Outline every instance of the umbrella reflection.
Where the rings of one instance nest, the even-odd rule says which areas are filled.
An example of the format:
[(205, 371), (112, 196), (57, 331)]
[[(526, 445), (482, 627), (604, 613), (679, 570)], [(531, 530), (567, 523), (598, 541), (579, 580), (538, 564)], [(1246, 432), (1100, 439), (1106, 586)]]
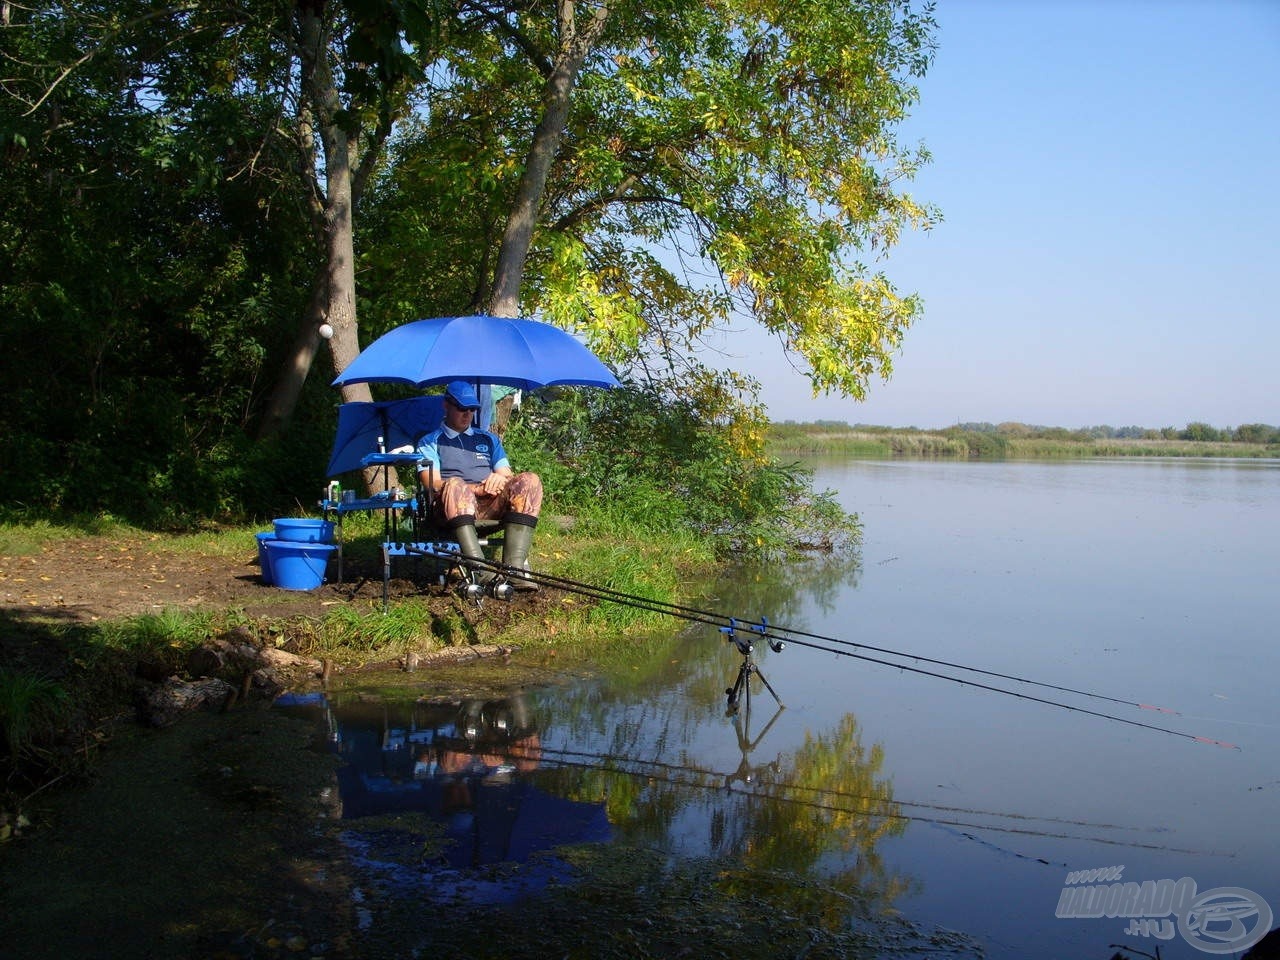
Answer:
[(493, 700), (386, 702), (365, 699), (338, 705), (322, 694), (281, 699), (279, 706), (320, 714), (339, 755), (346, 761), (337, 774), (344, 820), (407, 813), (425, 814), (440, 824), (449, 842), (444, 845), (438, 862), (459, 868), (526, 859), (534, 853), (568, 843), (605, 841), (612, 835), (603, 805), (548, 794), (527, 778), (541, 765), (542, 746), (526, 700), (523, 695)]

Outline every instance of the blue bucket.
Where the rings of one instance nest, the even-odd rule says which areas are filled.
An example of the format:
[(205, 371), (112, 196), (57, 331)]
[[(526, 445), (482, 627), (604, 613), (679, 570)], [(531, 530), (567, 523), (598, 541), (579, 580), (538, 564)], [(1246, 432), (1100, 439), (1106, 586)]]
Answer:
[(276, 538), (273, 532), (261, 532), (256, 534), (258, 550), (258, 563), (261, 569), (261, 577), (263, 584), (272, 585), (274, 581), (271, 573), (270, 556), (266, 548), (266, 543)]
[(284, 541), (318, 543), (334, 543), (334, 522), (320, 519), (300, 518), (277, 518), (274, 522), (275, 539)]
[(267, 540), (266, 547), (273, 585), (282, 589), (303, 591), (316, 589), (324, 583), (326, 568), (330, 557), (338, 548), (333, 544), (308, 543), (278, 540)]

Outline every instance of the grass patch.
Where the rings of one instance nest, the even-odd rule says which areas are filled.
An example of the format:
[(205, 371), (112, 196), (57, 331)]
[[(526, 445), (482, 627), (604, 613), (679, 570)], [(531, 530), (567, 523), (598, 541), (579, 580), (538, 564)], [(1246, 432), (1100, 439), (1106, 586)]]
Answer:
[[(548, 537), (540, 557), (543, 569), (555, 576), (662, 603), (676, 603), (690, 577), (716, 564), (709, 545), (694, 538), (673, 533), (669, 537), (640, 540), (623, 539), (623, 531), (612, 526), (608, 517), (587, 519), (572, 531)], [(665, 618), (661, 615), (613, 602), (601, 602), (590, 610), (588, 620), (593, 626), (620, 629)]]
[(0, 522), (0, 554), (12, 556), (25, 556), (38, 554), (45, 545), (82, 535), (80, 531), (41, 519), (26, 523)]
[(0, 668), (0, 732), (9, 756), (19, 760), (31, 752), (36, 741), (45, 738), (54, 728), (68, 700), (67, 690), (51, 679), (24, 672)]
[(145, 614), (120, 622), (106, 622), (95, 632), (102, 650), (120, 651), (140, 657), (156, 657), (172, 651), (185, 652), (197, 646), (216, 632), (229, 628), (225, 615), (218, 615), (205, 611), (185, 612), (170, 608), (154, 614)]
[(52, 518), (46, 513), (9, 508), (0, 510), (0, 552), (16, 556), (25, 549), (38, 551), (42, 545), (52, 542), (86, 536), (124, 537), (133, 536), (144, 536), (148, 534), (109, 513), (92, 514)]
[(775, 456), (817, 455), (874, 458), (909, 457), (968, 457), (973, 453), (967, 437), (915, 431), (889, 432), (871, 432), (857, 429), (843, 430), (832, 428), (813, 430), (791, 425), (771, 427), (768, 442), (768, 451)]
[[(352, 654), (362, 656), (377, 652), (380, 656), (395, 657), (411, 649), (423, 650), (458, 642), (459, 631), (444, 624), (443, 619), (434, 614), (427, 602), (419, 598), (408, 598), (391, 605), (386, 613), (362, 611), (352, 606), (339, 606), (330, 611), (320, 623), (316, 624), (308, 643), (299, 644), (305, 652), (313, 656), (346, 657)], [(436, 626), (439, 621), (442, 628), (437, 632)]]
[(1139, 457), (1204, 458), (1237, 458), (1250, 459), (1276, 457), (1280, 453), (1280, 449), (1261, 444), (1238, 442), (1140, 439), (1064, 440), (1033, 438), (1022, 439), (1013, 438), (1008, 440), (1009, 455), (1020, 458), (1032, 458)]
[(156, 546), (162, 546), (165, 550), (185, 554), (218, 558), (234, 558), (242, 556), (255, 547), (254, 533), (271, 529), (269, 525), (256, 525), (251, 527), (240, 527), (194, 532), (176, 535), (167, 535), (162, 538), (148, 537)]

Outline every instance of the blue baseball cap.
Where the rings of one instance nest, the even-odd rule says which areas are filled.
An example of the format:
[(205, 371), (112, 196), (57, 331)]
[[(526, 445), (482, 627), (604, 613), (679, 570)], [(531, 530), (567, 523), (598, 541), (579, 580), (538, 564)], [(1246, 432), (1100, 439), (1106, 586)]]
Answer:
[(446, 389), (446, 395), (458, 406), (465, 409), (478, 410), (481, 405), (473, 387), (466, 380), (456, 380), (449, 383)]

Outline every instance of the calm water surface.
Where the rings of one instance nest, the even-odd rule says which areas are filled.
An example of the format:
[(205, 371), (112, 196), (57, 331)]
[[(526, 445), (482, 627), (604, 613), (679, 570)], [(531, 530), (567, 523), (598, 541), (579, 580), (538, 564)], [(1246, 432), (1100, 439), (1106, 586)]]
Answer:
[[(754, 678), (749, 709), (727, 716), (725, 692), (744, 659), (712, 626), (674, 627), (612, 678), (471, 703), (341, 692), (323, 705), (331, 737), (350, 762), (342, 775), (347, 816), (421, 808), (440, 818), (456, 841), (446, 863), (408, 872), (365, 850), (369, 869), (423, 897), (458, 897), (459, 873), (569, 841), (636, 843), (680, 855), (725, 858), (749, 871), (786, 870), (821, 875), (835, 892), (856, 896), (853, 923), (907, 923), (893, 929), (893, 942), (911, 956), (943, 955), (927, 941), (936, 931), (960, 931), (971, 944), (945, 955), (1111, 957), (1115, 943), (1173, 960), (1207, 955), (1179, 935), (1146, 938), (1123, 917), (1056, 917), (1068, 872), (1123, 866), (1122, 881), (1194, 880), (1197, 889), (1243, 888), (1280, 915), (1280, 709), (1275, 584), (1280, 564), (1280, 462), (1154, 461), (956, 463), (858, 460), (816, 463), (817, 479), (864, 521), (864, 541), (858, 561), (748, 571), (696, 602), (699, 607), (803, 632), (780, 653), (758, 644), (754, 660), (786, 709)], [(855, 658), (850, 653), (883, 659), (1172, 731), (1149, 729)], [(463, 884), (473, 900), (509, 899), (557, 874), (551, 861), (513, 888), (474, 877)], [(856, 643), (1053, 684), (1069, 692), (881, 654)], [(1165, 714), (1115, 700), (1162, 706)]]
[(1179, 938), (1167, 943), (1124, 935), (1126, 920), (1055, 918), (1066, 871), (1123, 864), (1125, 881), (1194, 878), (1200, 888), (1247, 887), (1280, 909), (1280, 719), (1274, 595), (1280, 560), (1280, 464), (1105, 461), (1053, 463), (848, 462), (820, 466), (819, 478), (864, 518), (863, 568), (857, 584), (824, 609), (809, 607), (804, 615), (823, 632), (855, 631), (868, 642), (1181, 711), (1178, 717), (1048, 691), (996, 684), (1239, 746), (1229, 750), (869, 665), (832, 666), (851, 686), (815, 690), (813, 709), (831, 710), (851, 688), (866, 737), (883, 744), (898, 798), (1046, 818), (1032, 827), (1046, 836), (962, 830), (918, 823), (881, 852), (921, 880), (921, 891), (898, 906), (980, 935), (993, 955), (1028, 956), (1033, 944), (1045, 944), (1044, 955), (1106, 957), (1106, 944), (1121, 943), (1168, 957), (1203, 955)]

